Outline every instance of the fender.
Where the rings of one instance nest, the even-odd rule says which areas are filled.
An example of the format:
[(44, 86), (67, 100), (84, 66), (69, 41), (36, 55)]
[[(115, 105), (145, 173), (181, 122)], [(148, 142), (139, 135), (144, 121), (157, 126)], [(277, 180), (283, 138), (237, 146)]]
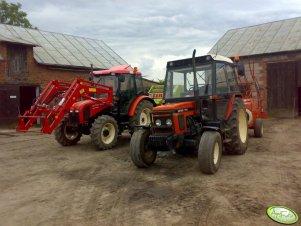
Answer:
[(129, 109), (128, 114), (129, 117), (133, 117), (135, 112), (135, 110), (138, 104), (143, 100), (149, 100), (155, 107), (156, 105), (153, 99), (152, 100), (149, 96), (143, 95), (141, 96), (136, 97), (134, 101), (131, 104)]
[(224, 119), (228, 120), (231, 114), (234, 101), (234, 100), (236, 96), (237, 95), (233, 94), (229, 101), (228, 108), (227, 106), (226, 118)]

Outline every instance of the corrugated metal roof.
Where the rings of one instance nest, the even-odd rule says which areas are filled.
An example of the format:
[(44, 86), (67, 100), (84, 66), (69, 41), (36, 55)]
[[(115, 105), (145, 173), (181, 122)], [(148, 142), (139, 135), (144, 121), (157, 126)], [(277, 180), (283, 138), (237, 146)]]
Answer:
[(41, 64), (64, 66), (72, 66), (89, 68), (92, 63), (94, 68), (107, 69), (116, 65), (127, 64), (127, 62), (123, 59), (107, 45), (103, 41), (87, 38), (57, 33), (19, 27), (10, 25), (0, 24), (0, 41), (4, 37), (14, 38), (19, 41), (18, 43), (28, 43), (39, 45), (34, 48), (34, 57), (37, 62)]
[(224, 35), (213, 47), (209, 52), (210, 53), (215, 54), (217, 51), (218, 54), (230, 57), (237, 55), (244, 56), (249, 55), (253, 55), (286, 51), (292, 51), (301, 49), (301, 17), (296, 18), (272, 22), (248, 27), (235, 29), (227, 31)]
[(18, 43), (28, 45), (37, 46), (37, 44), (23, 40), (8, 34), (9, 35), (4, 36), (4, 35), (0, 33), (0, 41), (8, 42), (13, 43)]

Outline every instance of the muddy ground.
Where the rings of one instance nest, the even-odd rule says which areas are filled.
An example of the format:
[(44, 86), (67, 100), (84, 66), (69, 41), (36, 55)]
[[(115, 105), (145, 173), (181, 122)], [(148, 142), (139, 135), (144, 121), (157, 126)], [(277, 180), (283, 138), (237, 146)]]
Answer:
[(301, 215), (301, 119), (270, 119), (265, 122), (265, 131), (264, 138), (260, 139), (253, 138), (251, 130), (248, 151), (244, 156), (223, 156), (221, 166), (217, 174), (213, 175), (204, 175), (199, 171), (196, 156), (181, 156), (171, 153), (165, 153), (157, 158), (155, 165), (148, 169), (138, 169), (132, 164), (129, 154), (130, 135), (124, 135), (120, 137), (118, 146), (112, 150), (102, 151), (95, 151), (88, 136), (84, 137), (78, 145), (70, 147), (62, 147), (55, 141), (53, 135), (25, 134), (1, 130), (0, 138), (0, 225), (126, 225), (206, 225), (210, 226), (231, 225), (243, 226), (266, 225), (279, 225), (269, 219), (266, 215), (266, 208), (272, 205), (283, 205), (291, 208)]

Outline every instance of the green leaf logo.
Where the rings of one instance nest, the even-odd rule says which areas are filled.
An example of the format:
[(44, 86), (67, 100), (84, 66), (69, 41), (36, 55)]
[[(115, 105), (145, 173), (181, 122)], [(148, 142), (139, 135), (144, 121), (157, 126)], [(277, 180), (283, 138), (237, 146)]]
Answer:
[(285, 224), (288, 225), (296, 223), (298, 220), (298, 216), (296, 212), (295, 212), (291, 209), (287, 207), (281, 206), (272, 206), (267, 209), (267, 215), (273, 220), (279, 223)]

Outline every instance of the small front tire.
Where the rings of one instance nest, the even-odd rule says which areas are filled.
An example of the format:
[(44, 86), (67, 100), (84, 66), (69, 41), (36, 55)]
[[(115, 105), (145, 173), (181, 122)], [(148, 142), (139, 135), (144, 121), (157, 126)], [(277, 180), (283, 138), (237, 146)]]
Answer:
[(212, 131), (205, 131), (201, 137), (198, 150), (198, 161), (201, 171), (206, 174), (213, 174), (217, 172), (219, 168), (221, 160), (222, 152), (222, 143), (221, 136), (218, 132)]
[(263, 135), (263, 120), (261, 118), (257, 118), (254, 124), (254, 136), (257, 138), (261, 138)]
[(117, 142), (118, 132), (118, 126), (116, 121), (113, 117), (106, 115), (102, 115), (97, 118), (92, 125), (91, 132), (91, 139), (93, 144), (100, 150), (104, 150), (109, 149), (115, 146)]
[(130, 153), (132, 161), (138, 168), (147, 168), (153, 164), (156, 158), (157, 154), (158, 153), (150, 148), (149, 149), (148, 141), (150, 133), (150, 131), (145, 129), (139, 129), (133, 133), (130, 144)]
[(69, 146), (77, 144), (80, 139), (82, 135), (81, 131), (80, 131), (79, 127), (76, 127), (68, 125), (69, 124), (69, 120), (68, 116), (65, 116), (61, 121), (55, 130), (54, 134), (55, 136), (56, 141), (62, 145), (63, 146)]

